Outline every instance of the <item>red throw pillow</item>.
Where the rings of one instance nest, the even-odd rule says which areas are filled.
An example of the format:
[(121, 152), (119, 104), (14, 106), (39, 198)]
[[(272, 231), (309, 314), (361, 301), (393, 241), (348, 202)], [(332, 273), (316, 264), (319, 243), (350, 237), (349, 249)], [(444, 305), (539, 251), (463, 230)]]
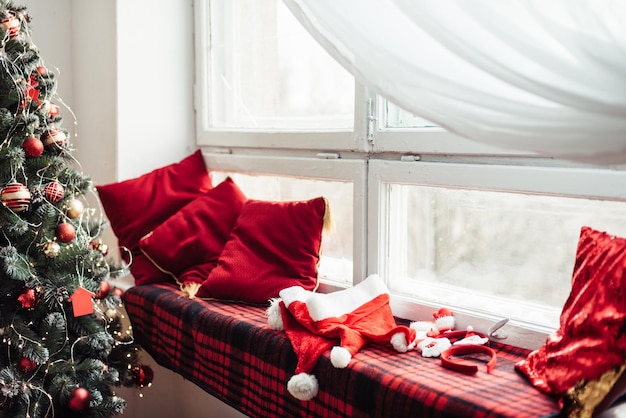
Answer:
[(247, 199), (232, 179), (228, 178), (213, 189), (189, 203), (150, 233), (140, 240), (139, 245), (141, 250), (160, 270), (169, 274), (177, 280), (184, 271), (195, 265), (210, 263), (216, 264), (218, 258), (235, 224), (242, 206)]
[(561, 313), (559, 329), (549, 337), (543, 346), (529, 354), (526, 359), (516, 364), (515, 368), (528, 377), (532, 384), (543, 392), (562, 398), (564, 396), (575, 396), (573, 391), (577, 391), (601, 378), (604, 374), (622, 366), (626, 360), (626, 240), (583, 226), (579, 239), (573, 275), (571, 292)]
[(278, 297), (279, 290), (298, 284), (307, 290), (315, 290), (317, 286), (317, 268), (322, 236), (327, 210), (326, 200), (320, 197), (309, 201), (289, 202), (273, 202), (254, 200), (249, 200), (244, 204), (230, 237), (218, 259), (218, 265), (210, 273), (197, 292), (195, 297), (243, 301), (253, 303), (267, 303), (270, 298)]
[(133, 262), (130, 267), (136, 284), (140, 284), (163, 280), (164, 275), (147, 260), (142, 260), (144, 256), (139, 250), (138, 242), (145, 235), (162, 223), (188, 203), (205, 193), (212, 188), (211, 180), (200, 150), (199, 150), (179, 162), (160, 168), (136, 178), (96, 187), (105, 212), (120, 245), (128, 248), (133, 253)]

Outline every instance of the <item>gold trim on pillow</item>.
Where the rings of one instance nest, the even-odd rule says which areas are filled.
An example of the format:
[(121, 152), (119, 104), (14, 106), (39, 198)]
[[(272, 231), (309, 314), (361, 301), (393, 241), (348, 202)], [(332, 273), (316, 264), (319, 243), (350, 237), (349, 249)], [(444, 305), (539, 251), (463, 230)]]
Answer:
[[(574, 418), (590, 418), (594, 416), (594, 411), (603, 400), (607, 397), (626, 369), (626, 362), (619, 367), (610, 370), (601, 375), (599, 379), (595, 381), (581, 381), (567, 391), (563, 399), (563, 412), (567, 417)], [(606, 405), (607, 408), (611, 405)]]

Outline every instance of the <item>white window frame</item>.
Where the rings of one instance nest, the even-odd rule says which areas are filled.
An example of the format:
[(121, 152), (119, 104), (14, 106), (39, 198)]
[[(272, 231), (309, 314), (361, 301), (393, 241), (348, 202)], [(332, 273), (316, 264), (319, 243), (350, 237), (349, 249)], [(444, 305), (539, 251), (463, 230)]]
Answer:
[[(389, 202), (384, 192), (388, 183), (418, 184), (565, 196), (610, 200), (626, 201), (626, 167), (603, 168), (565, 162), (524, 152), (505, 150), (473, 142), (436, 127), (413, 129), (387, 129), (379, 116), (381, 98), (357, 83), (355, 90), (355, 117), (353, 131), (259, 131), (240, 129), (214, 129), (208, 117), (211, 103), (208, 96), (210, 63), (208, 59), (209, 0), (195, 0), (196, 32), (196, 144), (201, 147), (208, 169), (228, 171), (350, 181), (354, 183), (354, 257), (353, 284), (359, 283), (369, 274), (385, 272), (384, 245), (390, 226), (385, 223)], [(438, 307), (427, 301), (392, 294), (392, 307), (396, 315), (413, 320), (428, 319)], [(507, 343), (532, 349), (541, 345), (551, 330), (514, 323), (507, 326)], [(482, 332), (501, 317), (458, 308), (454, 311), (458, 329), (470, 325)], [(337, 290), (336, 286), (322, 284), (320, 291)]]
[[(386, 255), (389, 251), (386, 245), (389, 241), (386, 234), (396, 226), (390, 224), (407, 225), (402, 213), (394, 211), (394, 217), (387, 216), (390, 203), (384, 189), (390, 184), (402, 184), (417, 185), (536, 194), (547, 194), (568, 197), (623, 201), (626, 196), (626, 171), (611, 170), (580, 166), (539, 166), (522, 164), (536, 161), (522, 161), (515, 164), (487, 164), (491, 159), (478, 158), (470, 159), (449, 157), (441, 161), (424, 161), (418, 158), (399, 160), (370, 159), (368, 170), (368, 246), (369, 250), (368, 271), (377, 272), (387, 279), (393, 274)], [(508, 326), (506, 342), (520, 347), (535, 348), (542, 344), (553, 329), (512, 320)], [(427, 317), (440, 306), (418, 297), (410, 298), (397, 295), (391, 299), (394, 314), (404, 317)], [(504, 318), (457, 307), (453, 307), (458, 328), (472, 327), (485, 330), (494, 322)]]
[[(367, 170), (366, 162), (361, 159), (335, 159), (336, 155), (325, 153), (314, 154), (308, 153), (301, 153), (297, 155), (289, 153), (283, 155), (270, 153), (258, 154), (241, 153), (237, 150), (232, 150), (227, 153), (219, 152), (213, 152), (205, 147), (203, 151), (203, 158), (209, 170), (223, 171), (237, 173), (288, 176), (310, 179), (330, 180), (350, 182), (353, 184), (353, 202), (355, 202), (353, 210), (353, 277), (365, 277), (366, 273), (367, 241), (365, 236), (367, 215), (365, 204), (358, 204), (365, 201), (366, 192)], [(330, 284), (320, 280), (320, 291), (330, 291), (340, 289), (337, 285)]]
[(523, 156), (532, 157), (534, 153), (503, 149), (469, 140), (439, 127), (401, 128), (387, 128), (384, 113), (384, 107), (385, 99), (370, 92), (366, 89), (362, 89), (365, 100), (369, 100), (369, 118), (373, 122), (369, 129), (371, 130), (370, 139), (371, 151), (377, 153), (396, 152), (438, 155), (448, 155), (452, 154), (459, 155), (486, 156), (514, 156), (519, 157)]
[[(214, 128), (210, 118), (211, 110), (210, 94), (211, 88), (210, 44), (209, 40), (210, 24), (210, 0), (195, 0), (194, 4), (195, 26), (195, 54), (196, 60), (195, 67), (196, 75), (194, 88), (195, 96), (196, 120), (196, 145), (211, 147), (223, 146), (231, 148), (241, 148), (308, 149), (331, 150), (366, 151), (363, 139), (363, 127), (355, 126), (353, 130), (303, 131), (273, 130), (218, 129)], [(356, 92), (355, 106), (362, 102), (357, 98), (360, 94)], [(355, 113), (360, 112), (355, 108)], [(299, 140), (294, 140), (296, 135)], [(207, 77), (198, 76), (203, 74)]]

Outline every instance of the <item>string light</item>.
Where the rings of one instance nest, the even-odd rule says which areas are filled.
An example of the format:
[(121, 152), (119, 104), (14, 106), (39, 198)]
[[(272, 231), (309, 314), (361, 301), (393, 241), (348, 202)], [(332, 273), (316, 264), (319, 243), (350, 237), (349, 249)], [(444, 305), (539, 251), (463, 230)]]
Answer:
[[(59, 257), (60, 264), (76, 254), (76, 276), (81, 286), (94, 286), (105, 278), (111, 278), (111, 268), (104, 258), (106, 246), (90, 247), (91, 242), (101, 235), (105, 220), (102, 205), (91, 181), (87, 184), (72, 181), (64, 182), (56, 171), (58, 167), (51, 161), (36, 169), (27, 169), (23, 162), (23, 152), (8, 152), (11, 178), (19, 179), (33, 195), (30, 208), (41, 208), (44, 215), (51, 216), (46, 211), (53, 212), (57, 222), (67, 222), (76, 225), (77, 234), (71, 242), (58, 244), (56, 237), (51, 237), (46, 222), (28, 222), (26, 212), (19, 214), (3, 204), (16, 221), (12, 231), (2, 228), (4, 246), (12, 246), (11, 238), (17, 229), (27, 240), (20, 238), (21, 252), (16, 251), (20, 269), (28, 273), (21, 279), (27, 288), (41, 287), (46, 305), (18, 309), (5, 328), (0, 328), (0, 333), (11, 367), (16, 366), (10, 361), (16, 350), (22, 355), (36, 349), (38, 367), (25, 382), (16, 377), (13, 383), (18, 384), (15, 395), (25, 407), (27, 417), (40, 414), (47, 398), (48, 407), (43, 416), (55, 418), (53, 395), (34, 383), (37, 378), (46, 383), (52, 381), (50, 374), (68, 365), (75, 377), (82, 360), (80, 346), (100, 337), (99, 332), (76, 336), (70, 326), (72, 311), (68, 311), (67, 288), (74, 285), (56, 285), (54, 271), (40, 279), (35, 258), (29, 256), (44, 248), (49, 241), (59, 245), (59, 251), (52, 257), (42, 261), (53, 265), (58, 262), (50, 259)], [(26, 75), (8, 78), (21, 106), (17, 106), (12, 116), (16, 122), (8, 128), (6, 136), (0, 141), (0, 149), (11, 147), (19, 124), (27, 123), (26, 133), (31, 134), (38, 130), (44, 132), (57, 128), (57, 118), (47, 117), (33, 117), (34, 101), (40, 105), (35, 112), (45, 111), (51, 114), (51, 100), (63, 105), (72, 116), (76, 127), (77, 123), (74, 113), (56, 93), (56, 84), (51, 82), (44, 94), (39, 94), (45, 90), (33, 92), (37, 87), (32, 78)], [(112, 338), (110, 349), (118, 348), (127, 353), (122, 356), (126, 363), (114, 366), (119, 370), (132, 372), (138, 351), (122, 305), (118, 304), (118, 312), (99, 300), (93, 302), (103, 319), (103, 328)], [(13, 50), (10, 57), (5, 48), (9, 39), (0, 40), (0, 65), (9, 75), (24, 74), (24, 61), (30, 60), (29, 54), (37, 51), (31, 41), (28, 25), (22, 23), (28, 18), (21, 12), (14, 12), (20, 22), (19, 35), (28, 48), (19, 53)], [(39, 335), (25, 331), (36, 325), (35, 321), (20, 322), (31, 315), (28, 311), (42, 308), (54, 313), (58, 322), (50, 325), (60, 330), (53, 335), (47, 331)], [(83, 194), (83, 188), (94, 196), (99, 210), (89, 208), (76, 212), (79, 216), (69, 217), (67, 201)], [(44, 195), (43, 186), (51, 182), (64, 183), (65, 195), (63, 203), (53, 202)], [(47, 146), (55, 146), (61, 157), (70, 161), (77, 166), (82, 174), (82, 164), (72, 155), (69, 141), (59, 144), (54, 141)], [(69, 347), (70, 358), (56, 358)], [(72, 273), (70, 277), (58, 278), (71, 284), (75, 278)], [(40, 67), (46, 70), (44, 61), (38, 57), (38, 73)], [(53, 353), (46, 353), (47, 343), (55, 347)], [(4, 295), (9, 300), (14, 297), (10, 289)], [(103, 364), (102, 373), (109, 372), (109, 365)], [(128, 250), (128, 265), (132, 264), (132, 256)], [(97, 248), (103, 255), (89, 251)], [(38, 299), (29, 303), (40, 304)], [(11, 387), (2, 387), (9, 392)], [(120, 398), (114, 397), (116, 403)], [(87, 254), (80, 253), (84, 249)]]

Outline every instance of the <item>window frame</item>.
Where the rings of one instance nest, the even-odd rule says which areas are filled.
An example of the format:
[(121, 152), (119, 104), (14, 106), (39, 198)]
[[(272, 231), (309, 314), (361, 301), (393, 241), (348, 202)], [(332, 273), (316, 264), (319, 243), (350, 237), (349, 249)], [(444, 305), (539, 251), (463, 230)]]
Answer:
[[(234, 129), (215, 129), (208, 118), (211, 103), (208, 95), (210, 67), (207, 40), (209, 4), (211, 0), (195, 0), (196, 74), (195, 86), (196, 126), (196, 143), (202, 150), (208, 169), (349, 181), (354, 181), (354, 256), (353, 285), (384, 268), (384, 242), (388, 235), (385, 214), (390, 203), (385, 193), (385, 182), (447, 186), (521, 193), (544, 194), (608, 200), (626, 201), (626, 167), (597, 167), (537, 156), (533, 153), (504, 150), (471, 141), (437, 127), (410, 129), (386, 129), (380, 111), (383, 101), (376, 93), (357, 83), (355, 87), (354, 126), (353, 131), (301, 131)], [(533, 325), (512, 323), (507, 326), (505, 342), (530, 349), (540, 346), (552, 330)], [(413, 320), (428, 319), (439, 306), (428, 302), (391, 293), (392, 307), (396, 315)], [(501, 317), (458, 307), (454, 311), (458, 329), (469, 325), (484, 332)], [(322, 281), (319, 291), (326, 292), (340, 288)]]
[[(335, 130), (299, 131), (283, 129), (265, 129), (261, 130), (245, 129), (230, 129), (214, 127), (210, 118), (212, 105), (210, 95), (211, 88), (210, 41), (210, 0), (194, 0), (195, 32), (195, 63), (194, 104), (196, 112), (196, 144), (203, 147), (256, 148), (306, 150), (310, 149), (329, 150), (367, 151), (367, 143), (363, 141), (364, 124), (355, 125), (352, 130)], [(363, 102), (359, 98), (363, 93), (355, 82), (355, 115), (363, 111), (356, 108)], [(298, 141), (294, 141), (294, 135), (298, 136)]]
[[(213, 149), (203, 149), (202, 153), (206, 166), (211, 170), (251, 174), (278, 175), (312, 179), (330, 180), (351, 182), (353, 186), (353, 277), (365, 277), (367, 269), (366, 261), (367, 257), (367, 241), (365, 237), (367, 216), (365, 204), (358, 204), (365, 201), (367, 182), (367, 163), (361, 159), (329, 159), (328, 153), (302, 153), (295, 155), (291, 153), (281, 154), (269, 152), (252, 154), (236, 150), (226, 153)], [(339, 290), (340, 286), (333, 283), (329, 283), (320, 279), (320, 289), (324, 291)]]
[[(449, 156), (443, 159), (432, 158), (432, 161), (417, 159), (394, 160), (370, 158), (368, 168), (368, 272), (377, 272), (388, 279), (390, 269), (387, 261), (389, 232), (394, 226), (387, 223), (402, 222), (389, 216), (390, 197), (384, 192), (388, 184), (404, 184), (492, 191), (500, 191), (541, 195), (555, 195), (565, 197), (625, 201), (626, 172), (622, 170), (609, 170), (575, 164), (565, 163), (537, 166), (536, 159), (514, 159), (505, 164), (494, 164), (494, 159), (482, 157), (474, 158)], [(506, 342), (518, 346), (532, 349), (541, 345), (553, 329), (544, 326), (512, 320), (507, 327)], [(410, 298), (392, 292), (392, 308), (396, 315), (410, 318), (427, 317), (441, 306), (428, 300), (417, 297)], [(476, 329), (486, 330), (491, 324), (504, 318), (495, 315), (457, 306), (453, 308), (458, 329), (472, 326)], [(394, 211), (394, 216), (403, 216)]]

